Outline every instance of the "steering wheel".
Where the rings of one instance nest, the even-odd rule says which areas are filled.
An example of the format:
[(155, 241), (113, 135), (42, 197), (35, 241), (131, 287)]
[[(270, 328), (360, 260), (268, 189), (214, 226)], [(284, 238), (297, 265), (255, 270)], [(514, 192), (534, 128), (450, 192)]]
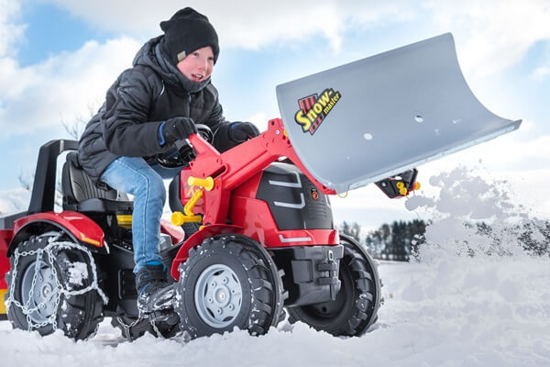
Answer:
[(214, 135), (210, 127), (204, 124), (196, 124), (196, 127), (199, 135), (209, 143), (212, 144)]
[[(188, 165), (195, 157), (195, 152), (187, 139), (176, 142), (176, 147), (158, 156), (157, 160), (160, 165), (166, 168), (176, 168), (180, 167), (182, 168)], [(195, 124), (199, 135), (208, 142), (212, 144), (214, 135), (211, 129), (207, 125), (201, 124)]]

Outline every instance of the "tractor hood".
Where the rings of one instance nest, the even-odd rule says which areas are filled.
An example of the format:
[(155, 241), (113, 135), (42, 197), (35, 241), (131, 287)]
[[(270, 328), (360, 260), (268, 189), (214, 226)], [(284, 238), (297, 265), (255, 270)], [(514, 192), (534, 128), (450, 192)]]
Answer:
[(323, 184), (340, 193), (372, 183), (519, 128), (521, 120), (513, 121), (502, 118), (490, 112), (478, 101), (469, 88), (459, 67), (452, 35), (448, 33), (442, 35), (315, 74), (277, 86), (277, 98), (283, 122), (290, 140), (298, 156), (309, 172)]

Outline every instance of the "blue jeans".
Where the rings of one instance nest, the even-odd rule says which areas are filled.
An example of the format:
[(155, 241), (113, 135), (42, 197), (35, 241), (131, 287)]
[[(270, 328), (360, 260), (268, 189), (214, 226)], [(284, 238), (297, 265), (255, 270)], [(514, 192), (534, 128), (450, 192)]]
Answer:
[(118, 191), (134, 195), (134, 206), (132, 218), (132, 232), (135, 264), (134, 273), (136, 273), (147, 264), (162, 264), (159, 250), (160, 236), (160, 221), (166, 200), (166, 190), (164, 185), (163, 178), (170, 179), (177, 175), (182, 169), (168, 169), (158, 165), (150, 166), (143, 158), (135, 157), (119, 157), (108, 166), (101, 176), (101, 180)]

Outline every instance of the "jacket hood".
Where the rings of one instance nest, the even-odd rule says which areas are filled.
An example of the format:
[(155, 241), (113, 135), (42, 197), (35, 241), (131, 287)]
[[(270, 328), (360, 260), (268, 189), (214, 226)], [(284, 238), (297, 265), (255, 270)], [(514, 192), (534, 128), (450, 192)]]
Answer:
[(196, 83), (186, 78), (175, 66), (171, 64), (167, 56), (163, 52), (160, 44), (163, 39), (164, 35), (162, 35), (151, 39), (143, 45), (136, 55), (133, 61), (133, 66), (141, 65), (146, 66), (154, 70), (164, 81), (177, 87), (182, 88), (191, 93), (194, 93), (200, 91), (210, 83), (210, 78), (200, 83)]

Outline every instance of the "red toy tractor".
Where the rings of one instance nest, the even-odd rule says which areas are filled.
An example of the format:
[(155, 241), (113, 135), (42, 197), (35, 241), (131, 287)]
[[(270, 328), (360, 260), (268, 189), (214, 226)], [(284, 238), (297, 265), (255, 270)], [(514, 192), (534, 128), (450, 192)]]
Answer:
[[(336, 335), (362, 335), (375, 320), (381, 297), (376, 265), (362, 246), (335, 230), (328, 195), (334, 192), (316, 181), (301, 164), (284, 132), (281, 120), (269, 121), (269, 129), (259, 136), (221, 154), (199, 135), (195, 134), (189, 140), (196, 157), (170, 185), (171, 205), (176, 214), (174, 220), (188, 229), (185, 241), (179, 228), (163, 223), (161, 252), (174, 280), (172, 298), (158, 301), (171, 305), (145, 318), (140, 317), (136, 307), (130, 222), (133, 203), (112, 190), (103, 191), (95, 187), (80, 167), (75, 152), (68, 154), (63, 170), (63, 212), (53, 212), (56, 162), (58, 154), (76, 147), (75, 141), (53, 141), (41, 147), (29, 211), (4, 218), (0, 232), (10, 260), (6, 299), (9, 319), (16, 328), (35, 330), (47, 335), (59, 327), (69, 337), (83, 339), (92, 335), (105, 315), (129, 338), (134, 338), (146, 331), (169, 337), (181, 330), (195, 337), (232, 330), (235, 326), (260, 335), (280, 321), (286, 309), (292, 321), (301, 321)], [(399, 181), (410, 187), (415, 181)], [(2, 271), (8, 271), (4, 261)]]

